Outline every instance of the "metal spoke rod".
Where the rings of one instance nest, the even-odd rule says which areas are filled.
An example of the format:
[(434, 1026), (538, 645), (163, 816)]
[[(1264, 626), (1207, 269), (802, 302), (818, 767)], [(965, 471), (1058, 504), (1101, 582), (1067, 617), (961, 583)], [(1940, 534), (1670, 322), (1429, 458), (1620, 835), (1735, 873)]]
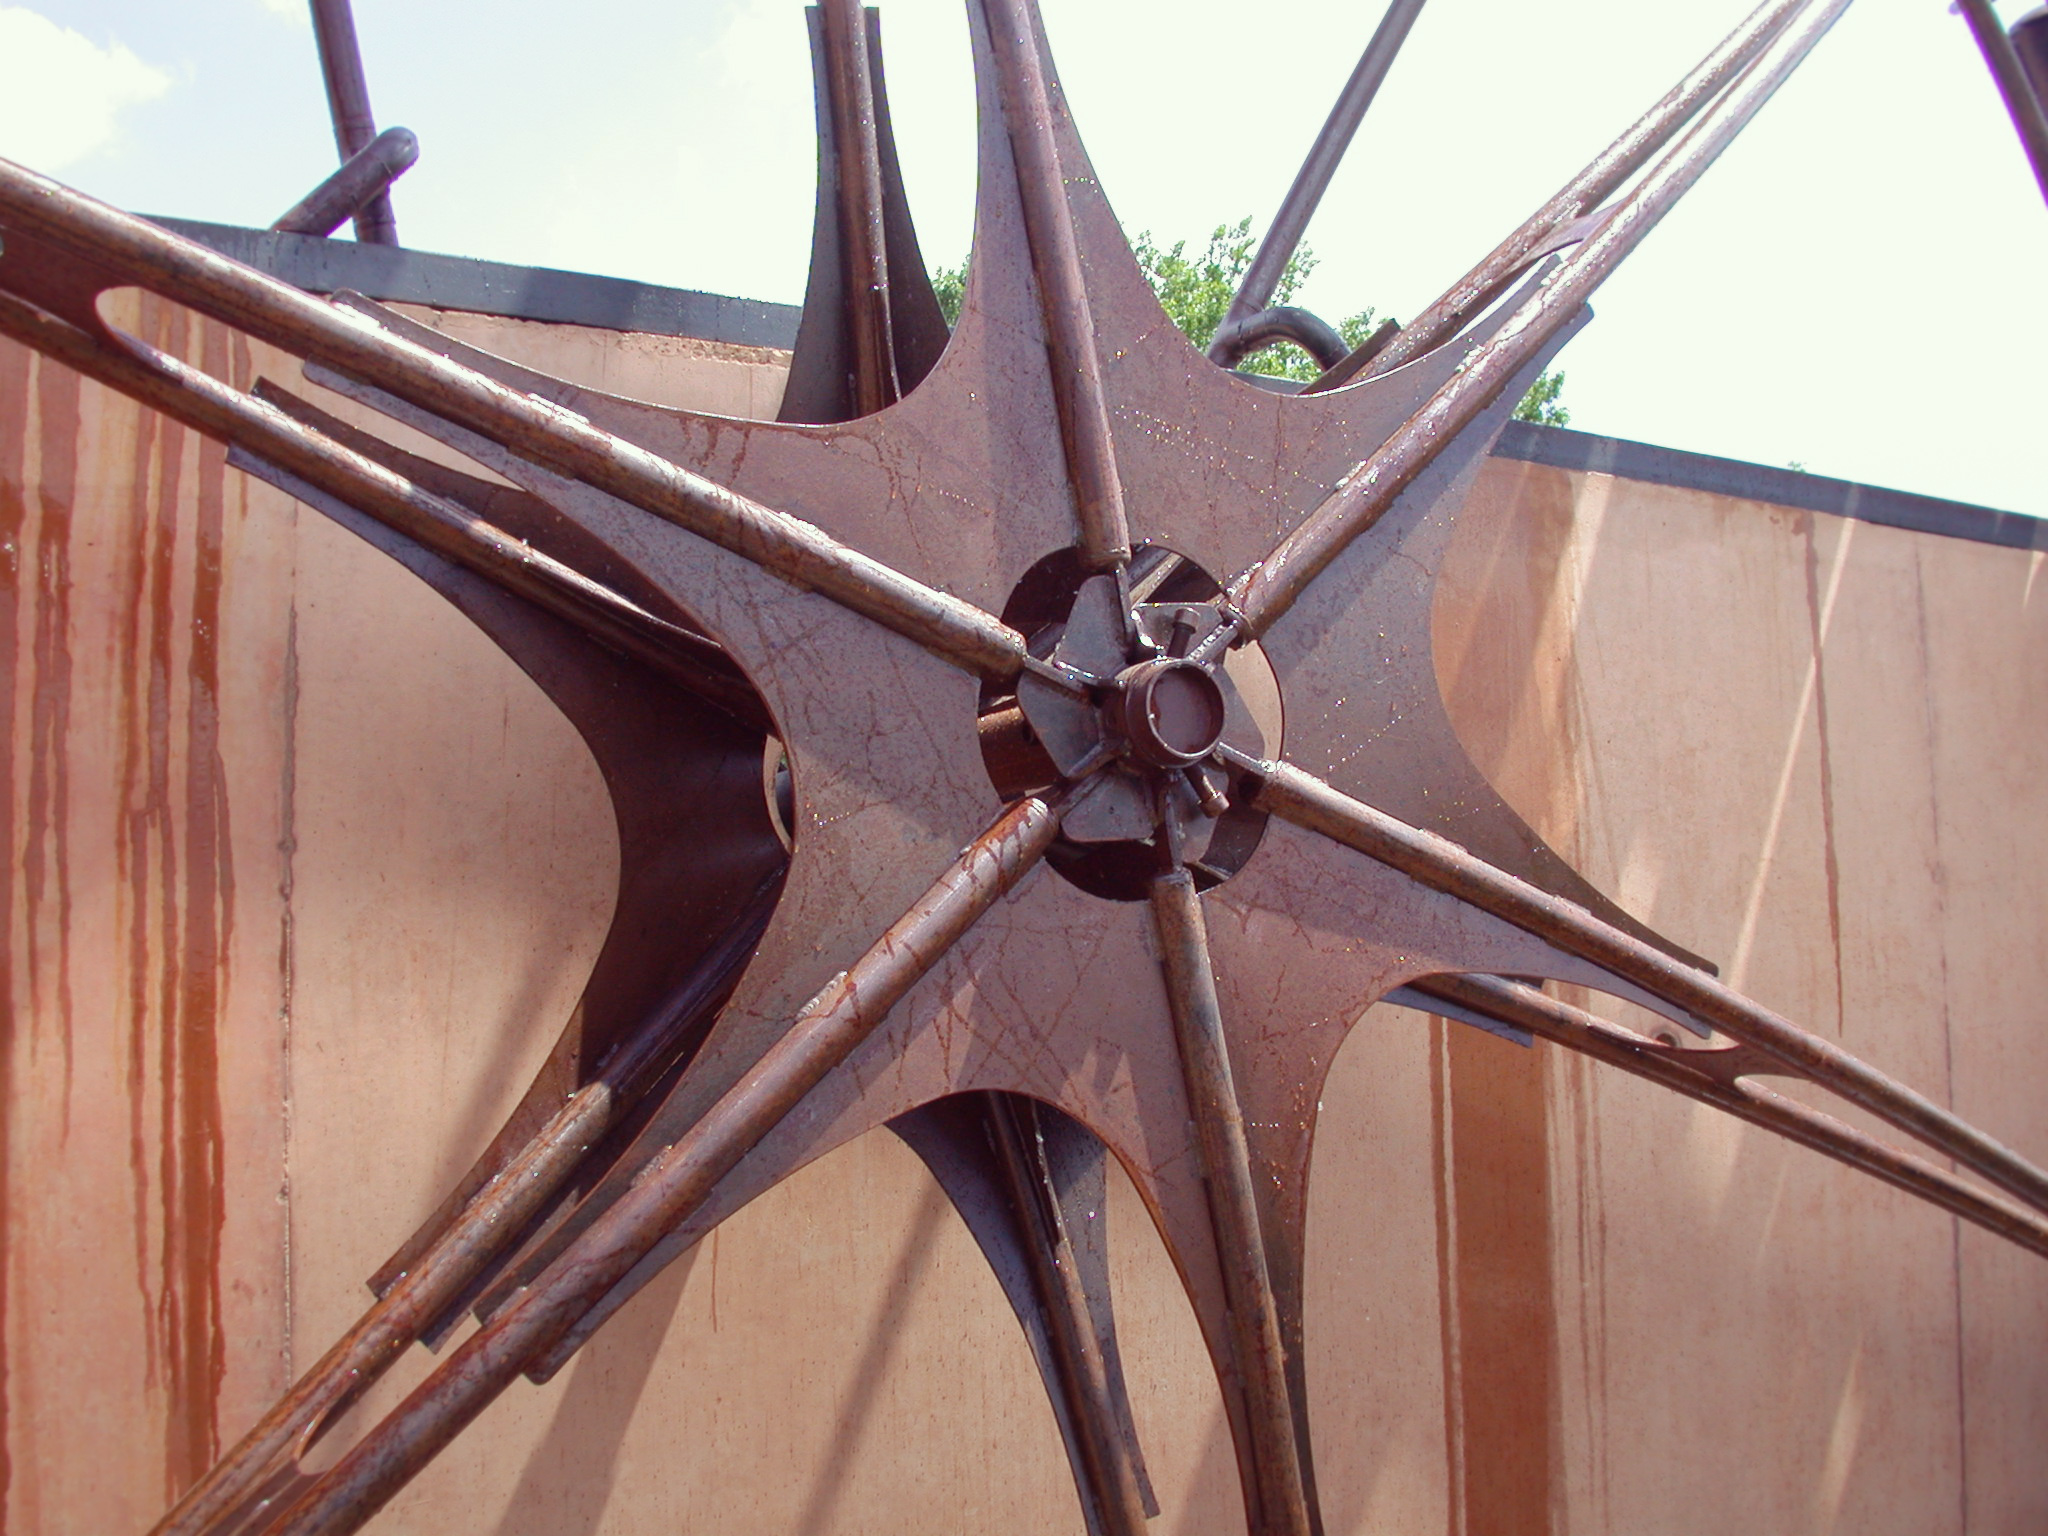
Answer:
[[(1243, 333), (1246, 322), (1267, 309), (1309, 223), (1426, 0), (1392, 0), (1332, 108), (1245, 273), (1206, 355), (1227, 367), (1252, 349)], [(1326, 368), (1333, 364), (1318, 357)]]
[[(350, 162), (372, 143), (377, 135), (350, 0), (310, 0), (315, 36), (340, 160)], [(380, 191), (355, 215), (357, 237), (362, 242), (395, 245), (399, 243), (388, 191)]]
[(914, 641), (956, 666), (996, 681), (1013, 680), (1025, 666), (1025, 639), (993, 616), (840, 543), (801, 518), (770, 508), (601, 430), (574, 412), (516, 390), (197, 244), (0, 159), (0, 228), (18, 229), (138, 285), (469, 429), (528, 462), (586, 484), (689, 531), (799, 587), (810, 589)]
[(897, 400), (900, 391), (893, 346), (883, 203), (883, 187), (867, 26), (861, 0), (820, 0), (825, 59), (836, 153), (835, 175), (843, 271), (842, 293), (846, 304), (854, 372), (855, 408), (868, 415)]
[(1135, 1469), (1116, 1416), (1106, 1362), (1094, 1325), (1063, 1215), (1049, 1187), (1049, 1175), (1035, 1128), (1036, 1107), (1031, 1099), (1003, 1092), (981, 1093), (985, 1123), (1007, 1193), (1024, 1241), (1020, 1242), (1047, 1325), (1048, 1340), (1093, 1498), (1108, 1536), (1144, 1536), (1148, 1518)]
[(772, 917), (782, 881), (779, 873), (767, 883), (678, 991), (609, 1053), (590, 1081), (568, 1097), (530, 1141), (473, 1196), (446, 1230), (416, 1258), (360, 1319), (168, 1513), (151, 1536), (199, 1536), (238, 1510), (248, 1510), (278, 1483), (306, 1485), (294, 1465), (327, 1426), (454, 1308), (485, 1269), (557, 1195), (587, 1155), (645, 1093), (728, 997)]
[(321, 1536), (356, 1531), (671, 1230), (700, 1207), (723, 1177), (829, 1073), (845, 1061), (933, 965), (1041, 859), (1057, 833), (1061, 812), (1047, 799), (1027, 798), (1007, 810), (849, 970), (836, 977), (797, 1015), (788, 1032), (532, 1284), (450, 1355), (406, 1400), (315, 1483), (275, 1526), (282, 1536)]
[(1494, 867), (1444, 837), (1412, 827), (1287, 764), (1255, 761), (1226, 747), (1218, 754), (1257, 784), (1252, 803), (1297, 825), (1322, 834), (1627, 981), (1792, 1069), (1790, 1073), (1828, 1089), (1976, 1172), (2037, 1210), (2048, 1212), (2048, 1175), (1975, 1127), (1840, 1048), (1739, 994), (1714, 977), (1681, 962), (1565, 901)]
[(1190, 1110), (1203, 1171), (1232, 1332), (1232, 1355), (1244, 1400), (1258, 1506), (1250, 1525), (1263, 1536), (1312, 1536), (1278, 1309), (1271, 1282), (1242, 1114), (1228, 1054), (1200, 900), (1189, 872), (1178, 869), (1153, 881), (1151, 897)]
[(1263, 634), (1350, 543), (1377, 523), (1407, 486), (1490, 405), (1582, 307), (1586, 300), (1707, 170), (1819, 41), (1852, 0), (1805, 0), (1806, 8), (1711, 111), (1545, 280), (1540, 288), (1380, 449), (1343, 479), (1336, 490), (1264, 558), (1236, 577), (1227, 590), (1239, 642)]
[(1018, 180), (1027, 242), (1045, 324), (1051, 379), (1076, 506), (1080, 549), (1089, 570), (1110, 570), (1128, 563), (1131, 547), (1092, 315), (1056, 141), (1052, 103), (1032, 16), (1035, 9), (1023, 0), (984, 0), (1002, 108)]
[(1741, 1046), (1702, 1050), (1672, 1047), (1650, 1040), (1560, 1001), (1531, 986), (1489, 975), (1440, 976), (1413, 983), (1407, 989), (1543, 1038), (1722, 1111), (1870, 1175), (2036, 1253), (2048, 1257), (2048, 1222), (2011, 1202), (1982, 1192), (1930, 1161), (1884, 1144), (1830, 1116), (1740, 1078), (1739, 1063), (1720, 1059), (1738, 1057), (1752, 1063), (1759, 1054)]
[(259, 459), (301, 486), (300, 494), (324, 495), (360, 511), (496, 586), (520, 596), (599, 641), (652, 668), (746, 722), (767, 727), (765, 711), (715, 643), (650, 613), (611, 589), (520, 541), (476, 515), (295, 420), (281, 410), (131, 337), (102, 341), (10, 295), (0, 291), (0, 332), (188, 426)]
[(1372, 378), (1434, 349), (1495, 300), (1564, 227), (1593, 211), (1639, 170), (1748, 65), (1808, 0), (1767, 0), (1665, 96), (1485, 258), (1401, 330), (1377, 354), (1356, 367), (1338, 366), (1327, 379), (1314, 380), (1304, 393), (1332, 387), (1360, 374)]
[(1967, 21), (1990, 70), (2017, 131), (2043, 195), (2048, 200), (2048, 104), (2038, 94), (2012, 40), (1988, 0), (1955, 0), (1955, 4)]

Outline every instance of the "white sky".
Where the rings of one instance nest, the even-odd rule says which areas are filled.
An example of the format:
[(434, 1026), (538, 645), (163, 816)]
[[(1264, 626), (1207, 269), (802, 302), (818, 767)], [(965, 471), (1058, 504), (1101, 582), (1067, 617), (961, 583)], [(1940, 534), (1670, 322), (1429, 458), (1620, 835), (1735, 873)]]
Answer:
[[(1800, 75), (1596, 299), (1597, 321), (1563, 354), (1574, 427), (2048, 515), (2048, 216), (1965, 27), (1942, 0), (1860, 0)], [(418, 132), (424, 156), (395, 193), (402, 234), (415, 247), (797, 302), (804, 287), (814, 175), (806, 43), (799, 0), (434, 0), (355, 0), (377, 118)], [(1332, 318), (1368, 304), (1405, 318), (1439, 291), (1648, 105), (1750, 9), (1753, 0), (1431, 0), (1308, 237), (1323, 262), (1302, 300)], [(0, 152), (138, 210), (264, 225), (332, 167), (333, 151), (305, 7), (296, 0), (0, 0)], [(1379, 15), (1379, 3), (1043, 0), (1057, 60), (1103, 182), (1128, 227), (1198, 241), (1219, 221), (1268, 217)], [(910, 192), (928, 258), (952, 261), (965, 251), (972, 197), (972, 108), (961, 0), (882, 0), (889, 82)]]

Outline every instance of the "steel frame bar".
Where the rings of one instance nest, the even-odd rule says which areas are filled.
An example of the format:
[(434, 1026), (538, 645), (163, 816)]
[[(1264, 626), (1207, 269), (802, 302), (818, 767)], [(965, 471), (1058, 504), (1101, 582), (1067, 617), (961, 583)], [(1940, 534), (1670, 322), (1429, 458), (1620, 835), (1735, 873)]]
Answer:
[(392, 183), (419, 160), (418, 139), (407, 128), (395, 127), (379, 133), (270, 226), (275, 231), (325, 237), (387, 192)]
[(1224, 1033), (1203, 913), (1191, 874), (1177, 868), (1152, 882), (1151, 899), (1186, 1090), (1202, 1165), (1232, 1331), (1232, 1355), (1243, 1396), (1256, 1488), (1254, 1531), (1259, 1536), (1312, 1536), (1306, 1488), (1286, 1371), (1278, 1304), (1272, 1287), (1253, 1185), (1249, 1149)]
[(1106, 1362), (1093, 1326), (1074, 1251), (1057, 1200), (1050, 1197), (1047, 1168), (1031, 1120), (1036, 1113), (1033, 1101), (999, 1091), (980, 1094), (984, 1117), (1003, 1182), (1026, 1241), (1021, 1244), (1047, 1323), (1047, 1336), (1105, 1536), (1143, 1536), (1148, 1518), (1136, 1472), (1117, 1421)]
[(379, 1297), (361, 1318), (165, 1516), (151, 1536), (199, 1536), (283, 1486), (306, 1486), (294, 1465), (323, 1431), (461, 1300), (492, 1259), (507, 1249), (562, 1190), (579, 1165), (676, 1058), (685, 1043), (730, 992), (773, 915), (780, 876), (768, 882), (680, 990), (608, 1055), (591, 1081), (570, 1095), (523, 1149), (471, 1198), (454, 1223)]
[(1057, 834), (1061, 813), (1052, 800), (1033, 797), (1009, 807), (872, 947), (801, 1010), (785, 1035), (676, 1142), (651, 1163), (630, 1190), (586, 1231), (529, 1287), (451, 1354), (397, 1409), (364, 1437), (287, 1510), (274, 1528), (285, 1536), (327, 1536), (357, 1530), (637, 1263), (665, 1234), (704, 1203), (718, 1183), (817, 1084), (843, 1062), (943, 955), (1041, 859)]
[(528, 462), (591, 486), (749, 560), (796, 587), (812, 589), (974, 674), (998, 681), (1014, 680), (1027, 663), (1024, 637), (983, 611), (842, 544), (803, 519), (772, 509), (597, 428), (573, 412), (516, 390), (199, 245), (10, 163), (0, 160), (0, 225), (12, 226), (145, 288), (476, 432)]
[(2018, 18), (2007, 31), (2007, 36), (2037, 101), (2048, 111), (2048, 6), (2039, 6)]
[(1381, 448), (1342, 481), (1337, 489), (1265, 557), (1234, 578), (1227, 590), (1239, 641), (1263, 634), (1350, 543), (1377, 523), (1407, 486), (1494, 401), (1723, 152), (1846, 9), (1852, 0), (1798, 0), (1806, 8), (1703, 119), (1546, 279), (1536, 293)]
[(2021, 141), (2044, 199), (2048, 199), (2048, 103), (2041, 99), (2011, 39), (1988, 0), (1955, 0), (1955, 6), (1964, 16), (1985, 59)]
[[(364, 150), (377, 136), (350, 0), (310, 0), (312, 19), (339, 157), (345, 164)], [(357, 239), (362, 242), (395, 245), (399, 243), (388, 192), (379, 192), (355, 214)]]
[(1288, 764), (1256, 761), (1225, 748), (1219, 754), (1256, 784), (1251, 801), (1260, 808), (1332, 839), (1635, 985), (1789, 1068), (1791, 1074), (1825, 1088), (1969, 1168), (2038, 1211), (2048, 1212), (2048, 1174), (1952, 1113), (1839, 1048), (1732, 990), (1716, 978), (1675, 959), (1571, 904), (1494, 867), (1441, 836), (1410, 826)]
[(872, 413), (897, 400), (900, 390), (894, 353), (884, 221), (883, 182), (865, 14), (860, 0), (821, 0), (825, 62), (837, 153), (835, 175), (844, 268), (843, 289), (854, 370), (855, 405), (862, 415)]
[(1479, 263), (1359, 367), (1337, 366), (1328, 377), (1311, 382), (1304, 394), (1334, 387), (1363, 372), (1368, 377), (1385, 373), (1443, 343), (1502, 294), (1559, 230), (1597, 208), (1655, 155), (1747, 66), (1809, 0), (1766, 0), (1735, 31), (1613, 143)]
[(2048, 1257), (2048, 1222), (2019, 1206), (1982, 1192), (1929, 1161), (1887, 1145), (1827, 1115), (1740, 1078), (1745, 1066), (1777, 1067), (1743, 1046), (1702, 1049), (1675, 1048), (1643, 1037), (1523, 984), (1490, 975), (1439, 976), (1411, 984), (1410, 990), (1525, 1031), (1713, 1107), (1872, 1176), (2038, 1254)]
[(0, 332), (190, 427), (251, 455), (308, 488), (362, 512), (483, 579), (514, 593), (600, 642), (654, 669), (744, 722), (768, 727), (759, 699), (735, 676), (717, 643), (658, 617), (620, 594), (516, 539), (470, 511), (295, 420), (275, 405), (243, 393), (133, 338), (114, 333), (104, 342), (5, 292), (0, 292)]
[(1280, 281), (1332, 179), (1426, 0), (1392, 0), (1326, 119), (1244, 275), (1206, 355), (1227, 367), (1252, 348), (1230, 354), (1245, 323), (1269, 308)]
[(1019, 184), (1027, 241), (1045, 323), (1050, 375), (1059, 414), (1084, 563), (1091, 570), (1121, 569), (1130, 559), (1131, 547), (1092, 315), (1055, 136), (1053, 109), (1029, 7), (1020, 0), (984, 0), (1003, 114)]

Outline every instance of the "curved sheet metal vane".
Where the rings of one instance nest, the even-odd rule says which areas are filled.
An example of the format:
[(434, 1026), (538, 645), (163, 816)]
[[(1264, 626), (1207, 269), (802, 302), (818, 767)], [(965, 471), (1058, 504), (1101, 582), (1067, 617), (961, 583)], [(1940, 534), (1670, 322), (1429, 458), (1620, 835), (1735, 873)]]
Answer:
[[(236, 463), (334, 517), (429, 581), (530, 673), (593, 746), (628, 850), (617, 917), (581, 1007), (510, 1123), (383, 1271), (366, 1317), (158, 1526), (160, 1536), (354, 1531), (518, 1376), (549, 1377), (644, 1283), (732, 1212), (838, 1145), (890, 1124), (929, 1162), (988, 1254), (1039, 1358), (1093, 1532), (1130, 1536), (1155, 1509), (1126, 1399), (1095, 1205), (1113, 1155), (1156, 1217), (1213, 1361), (1253, 1536), (1309, 1536), (1321, 1528), (1302, 1347), (1308, 1160), (1321, 1084), (1352, 1020), (1384, 997), (1582, 1052), (1831, 1156), (2036, 1252), (2048, 1253), (2048, 1175), (1943, 1108), (1744, 998), (1595, 890), (1497, 795), (1460, 745), (1435, 679), (1430, 600), (1456, 516), (1515, 399), (1588, 316), (1584, 302), (1816, 45), (1848, 0), (1773, 0), (1421, 319), (1297, 397), (1255, 389), (1201, 359), (1160, 312), (1079, 143), (1031, 0), (974, 0), (981, 184), (963, 317), (950, 336), (938, 319), (900, 186), (873, 16), (829, 0), (814, 26), (822, 157), (812, 285), (783, 421), (741, 422), (604, 395), (489, 356), (352, 296), (314, 299), (22, 169), (0, 162), (0, 331), (233, 446)], [(97, 295), (135, 284), (303, 358), (308, 381), (447, 445), (498, 478), (460, 473), (401, 450), (271, 383), (247, 395), (108, 329)], [(413, 1341), (450, 1339), (471, 1310), (481, 1319), (400, 1407), (312, 1475), (300, 1458)], [(1752, 1084), (1772, 1072), (1833, 1092), (1955, 1161), (1998, 1193)], [(1622, 1031), (1541, 991), (1546, 979), (1645, 1004), (1708, 1041), (1681, 1047)]]

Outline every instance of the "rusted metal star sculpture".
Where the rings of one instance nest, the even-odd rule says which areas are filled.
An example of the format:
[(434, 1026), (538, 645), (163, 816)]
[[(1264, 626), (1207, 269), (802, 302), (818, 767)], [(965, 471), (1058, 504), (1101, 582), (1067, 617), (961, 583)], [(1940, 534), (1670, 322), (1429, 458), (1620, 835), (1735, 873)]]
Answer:
[[(157, 1527), (168, 1533), (354, 1531), (523, 1372), (545, 1380), (650, 1276), (743, 1204), (838, 1145), (890, 1123), (926, 1157), (976, 1230), (1033, 1336), (1094, 1530), (1136, 1532), (1152, 1502), (1123, 1393), (1097, 1223), (1104, 1147), (1126, 1168), (1173, 1256), (1214, 1361), (1256, 1536), (1307, 1536), (1318, 1524), (1301, 1346), (1306, 1186), (1321, 1083), (1350, 1025), (1388, 996), (1526, 1040), (1540, 1034), (1802, 1142), (2045, 1254), (2048, 1176), (1931, 1102), (1746, 999), (1591, 890), (1486, 784), (1451, 730), (1429, 651), (1432, 586), (1458, 508), (1514, 402), (1586, 315), (1585, 298), (1707, 167), (1846, 7), (1847, 0), (1771, 0), (1594, 165), (1409, 327), (1342, 360), (1298, 397), (1264, 390), (1198, 356), (1159, 310), (1075, 137), (1030, 0), (971, 5), (981, 106), (980, 187), (965, 313), (949, 336), (925, 282), (895, 169), (873, 17), (835, 0), (816, 17), (823, 169), (812, 289), (782, 422), (742, 422), (600, 395), (474, 351), (361, 299), (316, 300), (18, 168), (0, 165), (0, 330), (233, 446), (237, 463), (340, 519), (436, 585), (533, 675), (589, 741), (614, 800), (623, 856), (618, 916), (577, 1014), (514, 1118), (437, 1214), (377, 1275), (372, 1309)], [(105, 326), (97, 294), (135, 283), (304, 357), (309, 380), (448, 444), (517, 489), (412, 457), (268, 383), (246, 395)], [(317, 1476), (302, 1453), (413, 1342), (446, 1338), (470, 1310), (483, 1318), (411, 1396)], [(1752, 1083), (1770, 1073), (1830, 1088), (1993, 1187), (1878, 1142)], [(1704, 1039), (1679, 1048), (1618, 1028), (1545, 995), (1546, 978), (1649, 1004)]]

